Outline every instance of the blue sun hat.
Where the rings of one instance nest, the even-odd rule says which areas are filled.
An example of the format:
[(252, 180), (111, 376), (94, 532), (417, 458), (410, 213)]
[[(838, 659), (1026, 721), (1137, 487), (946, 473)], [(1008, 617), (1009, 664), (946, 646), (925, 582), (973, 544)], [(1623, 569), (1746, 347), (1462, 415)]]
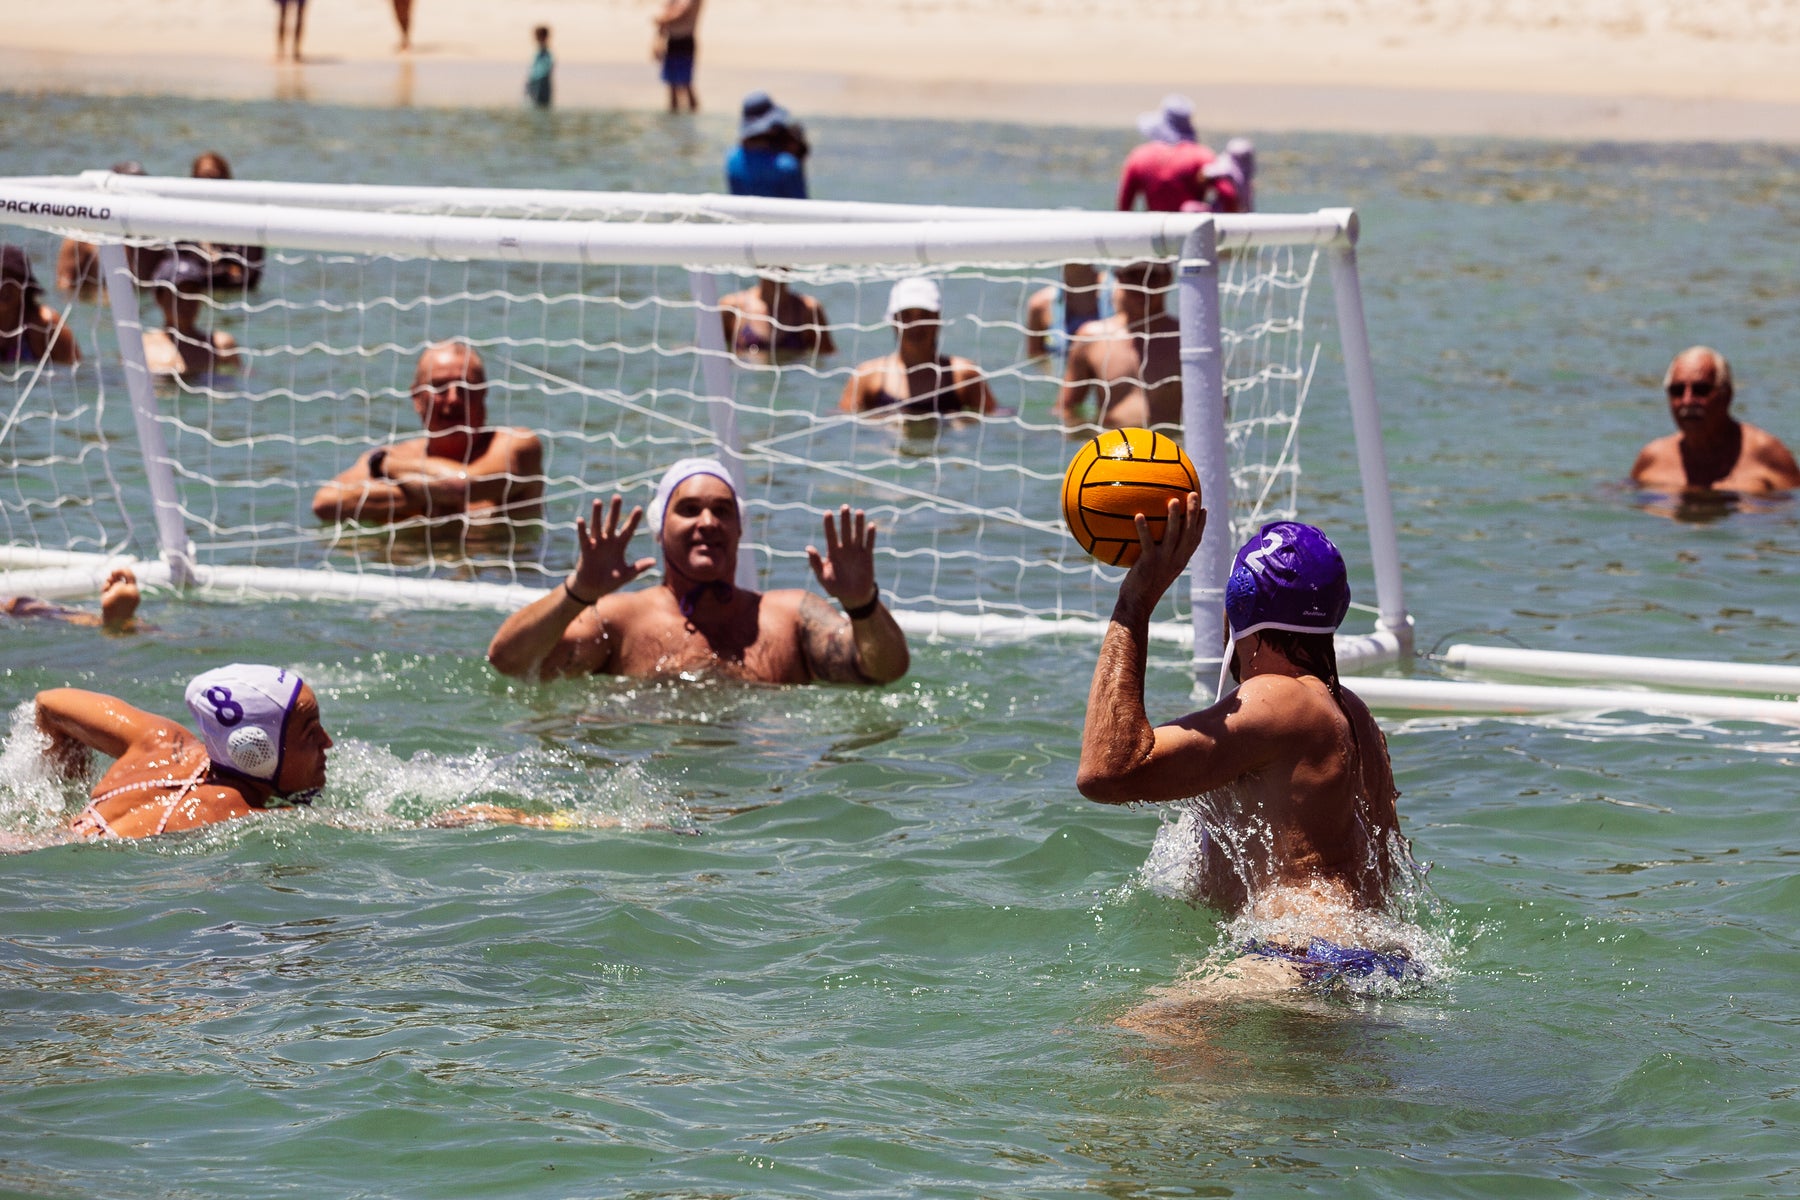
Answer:
[(1238, 551), (1225, 587), (1226, 615), (1233, 643), (1254, 632), (1273, 629), (1304, 633), (1334, 633), (1348, 611), (1351, 595), (1343, 556), (1321, 530), (1299, 522), (1281, 521), (1266, 524)]
[(768, 134), (792, 122), (788, 110), (774, 102), (767, 92), (759, 90), (750, 93), (745, 97), (742, 104), (739, 134), (740, 141)]

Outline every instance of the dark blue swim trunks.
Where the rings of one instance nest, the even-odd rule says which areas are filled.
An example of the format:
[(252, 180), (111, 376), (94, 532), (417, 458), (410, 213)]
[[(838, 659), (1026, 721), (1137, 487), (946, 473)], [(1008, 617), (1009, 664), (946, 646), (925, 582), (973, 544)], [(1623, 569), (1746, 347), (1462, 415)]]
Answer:
[(1281, 943), (1250, 940), (1242, 948), (1245, 953), (1289, 962), (1296, 966), (1307, 983), (1330, 984), (1341, 980), (1373, 977), (1379, 972), (1396, 981), (1418, 980), (1424, 976), (1423, 968), (1414, 962), (1404, 948), (1383, 951), (1341, 946), (1321, 938), (1312, 938), (1304, 952)]

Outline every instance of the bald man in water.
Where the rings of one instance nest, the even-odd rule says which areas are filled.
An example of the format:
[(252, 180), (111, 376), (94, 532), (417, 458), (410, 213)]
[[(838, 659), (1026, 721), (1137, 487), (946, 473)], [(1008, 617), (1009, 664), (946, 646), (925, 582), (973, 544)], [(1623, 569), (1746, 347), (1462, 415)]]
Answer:
[(1652, 441), (1640, 453), (1631, 471), (1632, 482), (1649, 489), (1684, 491), (1724, 491), (1753, 494), (1800, 488), (1800, 466), (1788, 448), (1773, 434), (1730, 416), (1733, 382), (1730, 365), (1722, 354), (1707, 346), (1695, 346), (1678, 353), (1665, 374), (1665, 392), (1678, 432)]
[(488, 383), (482, 358), (473, 347), (458, 341), (443, 341), (426, 348), (418, 362), (412, 387), (413, 404), (427, 435), (371, 450), (314, 495), (313, 513), (322, 521), (352, 520), (382, 524), (417, 518), (535, 514), (542, 491), (542, 445), (537, 435), (524, 428), (487, 428), (486, 400)]

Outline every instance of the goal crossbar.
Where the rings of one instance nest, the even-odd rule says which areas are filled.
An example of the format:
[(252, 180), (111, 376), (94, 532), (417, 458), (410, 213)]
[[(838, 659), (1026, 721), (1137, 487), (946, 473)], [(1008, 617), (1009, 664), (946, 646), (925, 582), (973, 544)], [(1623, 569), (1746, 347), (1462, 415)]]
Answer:
[[(1226, 361), (1239, 341), (1300, 332), (1300, 318), (1265, 307), (1285, 288), (1295, 289), (1301, 309), (1317, 255), (1329, 260), (1377, 589), (1375, 633), (1340, 639), (1345, 669), (1403, 658), (1411, 645), (1355, 260), (1357, 220), (1353, 210), (1241, 215), (1014, 210), (516, 189), (432, 188), (175, 179), (93, 173), (0, 180), (0, 222), (98, 243), (127, 390), (138, 429), (160, 557), (172, 582), (218, 592), (510, 607), (543, 590), (528, 584), (312, 570), (206, 560), (188, 540), (198, 520), (216, 550), (242, 544), (218, 515), (186, 512), (180, 491), (194, 482), (182, 454), (236, 452), (210, 425), (248, 420), (241, 400), (315, 404), (324, 397), (303, 388), (226, 392), (181, 385), (176, 405), (201, 415), (166, 414), (144, 368), (142, 303), (123, 246), (212, 243), (315, 255), (314, 275), (340, 264), (378, 274), (377, 262), (674, 269), (690, 298), (655, 302), (693, 321), (694, 376), (672, 408), (661, 383), (639, 391), (604, 374), (598, 384), (540, 368), (513, 350), (565, 345), (528, 328), (498, 343), (514, 376), (533, 375), (582, 415), (566, 434), (577, 447), (612, 436), (590, 424), (602, 409), (636, 421), (648, 456), (627, 473), (636, 488), (662, 448), (714, 440), (735, 471), (752, 455), (768, 469), (807, 468), (838, 491), (857, 483), (896, 520), (928, 505), (947, 526), (1008, 525), (1031, 546), (1059, 541), (1056, 523), (988, 492), (1029, 486), (1032, 505), (1053, 490), (1061, 468), (1024, 443), (1059, 428), (1010, 417), (1006, 423), (1029, 458), (1000, 466), (986, 490), (968, 498), (946, 491), (941, 476), (967, 465), (953, 458), (923, 475), (905, 454), (865, 476), (855, 419), (813, 414), (800, 433), (784, 423), (788, 409), (742, 390), (770, 377), (740, 363), (719, 334), (720, 299), (729, 279), (780, 269), (846, 273), (883, 286), (902, 273), (938, 271), (994, 288), (1044, 283), (1046, 264), (1169, 261), (1177, 270), (1184, 436), (1217, 527), (1230, 530), (1234, 478), (1226, 443), (1265, 438), (1286, 464), (1312, 367), (1289, 361), (1226, 378)], [(996, 613), (979, 592), (940, 595), (931, 583), (932, 608), (899, 613), (909, 633), (1006, 637), (1103, 630), (1103, 605), (1064, 606), (1059, 594)], [(1154, 637), (1193, 650), (1197, 679), (1216, 678), (1228, 538), (1213, 540), (1195, 559), (1187, 621), (1157, 621)], [(1265, 433), (1232, 406), (1275, 377), (1298, 396)], [(22, 546), (8, 576), (60, 587), (110, 556), (53, 565)], [(1238, 263), (1290, 250), (1301, 256), (1292, 282), (1230, 278)], [(315, 306), (322, 319), (432, 308), (431, 296)], [(388, 362), (418, 351), (421, 343), (357, 334), (342, 358)], [(588, 302), (579, 282), (573, 294), (544, 296), (536, 282), (492, 293), (498, 305)], [(297, 310), (290, 296), (240, 303), (239, 314), (284, 329)], [(785, 438), (849, 444), (852, 457), (833, 463), (782, 446)], [(951, 540), (924, 550), (888, 547), (896, 563), (925, 552), (948, 570), (969, 555)], [(545, 495), (563, 502), (605, 482), (593, 475), (559, 477)], [(385, 436), (377, 428), (355, 436), (311, 432), (354, 453)], [(578, 333), (571, 349), (591, 357), (631, 347)], [(1243, 520), (1256, 511), (1277, 476), (1251, 475)], [(293, 523), (264, 535), (268, 547), (317, 540)], [(972, 315), (973, 328), (1025, 333), (1021, 319)], [(988, 571), (1039, 570), (1011, 549), (991, 559)], [(489, 292), (466, 282), (450, 286), (454, 303), (479, 303)], [(1219, 324), (1226, 290), (1246, 309), (1229, 330)], [(254, 482), (200, 480), (248, 497)], [(1092, 574), (1086, 561), (1049, 564), (1053, 572)], [(1000, 372), (1018, 380), (1055, 380), (1015, 365)], [(887, 328), (864, 320), (838, 327), (854, 335)], [(163, 429), (195, 450), (161, 450)], [(756, 418), (756, 432), (739, 437), (739, 413)], [(801, 365), (796, 376), (825, 381), (816, 365)], [(272, 352), (286, 357), (308, 350), (303, 340)], [(277, 439), (299, 447), (311, 429)], [(779, 512), (783, 503), (761, 499), (763, 513)], [(659, 339), (648, 356), (670, 354)]]

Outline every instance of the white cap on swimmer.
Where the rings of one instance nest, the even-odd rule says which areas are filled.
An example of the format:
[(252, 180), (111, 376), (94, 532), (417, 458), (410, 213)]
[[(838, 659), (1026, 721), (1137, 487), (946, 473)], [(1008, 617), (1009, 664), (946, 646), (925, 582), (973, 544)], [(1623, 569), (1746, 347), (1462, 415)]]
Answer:
[(305, 682), (295, 672), (261, 664), (230, 664), (195, 676), (186, 689), (186, 702), (199, 724), (209, 756), (215, 764), (270, 783), (278, 779), (285, 743), (285, 730)]
[(900, 280), (892, 287), (886, 308), (886, 319), (892, 321), (899, 313), (910, 310), (921, 310), (941, 315), (941, 293), (938, 285), (934, 280), (924, 277), (912, 277)]
[(715, 458), (696, 457), (678, 460), (667, 469), (658, 485), (653, 499), (647, 512), (649, 527), (654, 541), (660, 544), (666, 510), (670, 499), (682, 483), (698, 475), (710, 475), (722, 480), (732, 491), (735, 500), (737, 487), (724, 464)]

